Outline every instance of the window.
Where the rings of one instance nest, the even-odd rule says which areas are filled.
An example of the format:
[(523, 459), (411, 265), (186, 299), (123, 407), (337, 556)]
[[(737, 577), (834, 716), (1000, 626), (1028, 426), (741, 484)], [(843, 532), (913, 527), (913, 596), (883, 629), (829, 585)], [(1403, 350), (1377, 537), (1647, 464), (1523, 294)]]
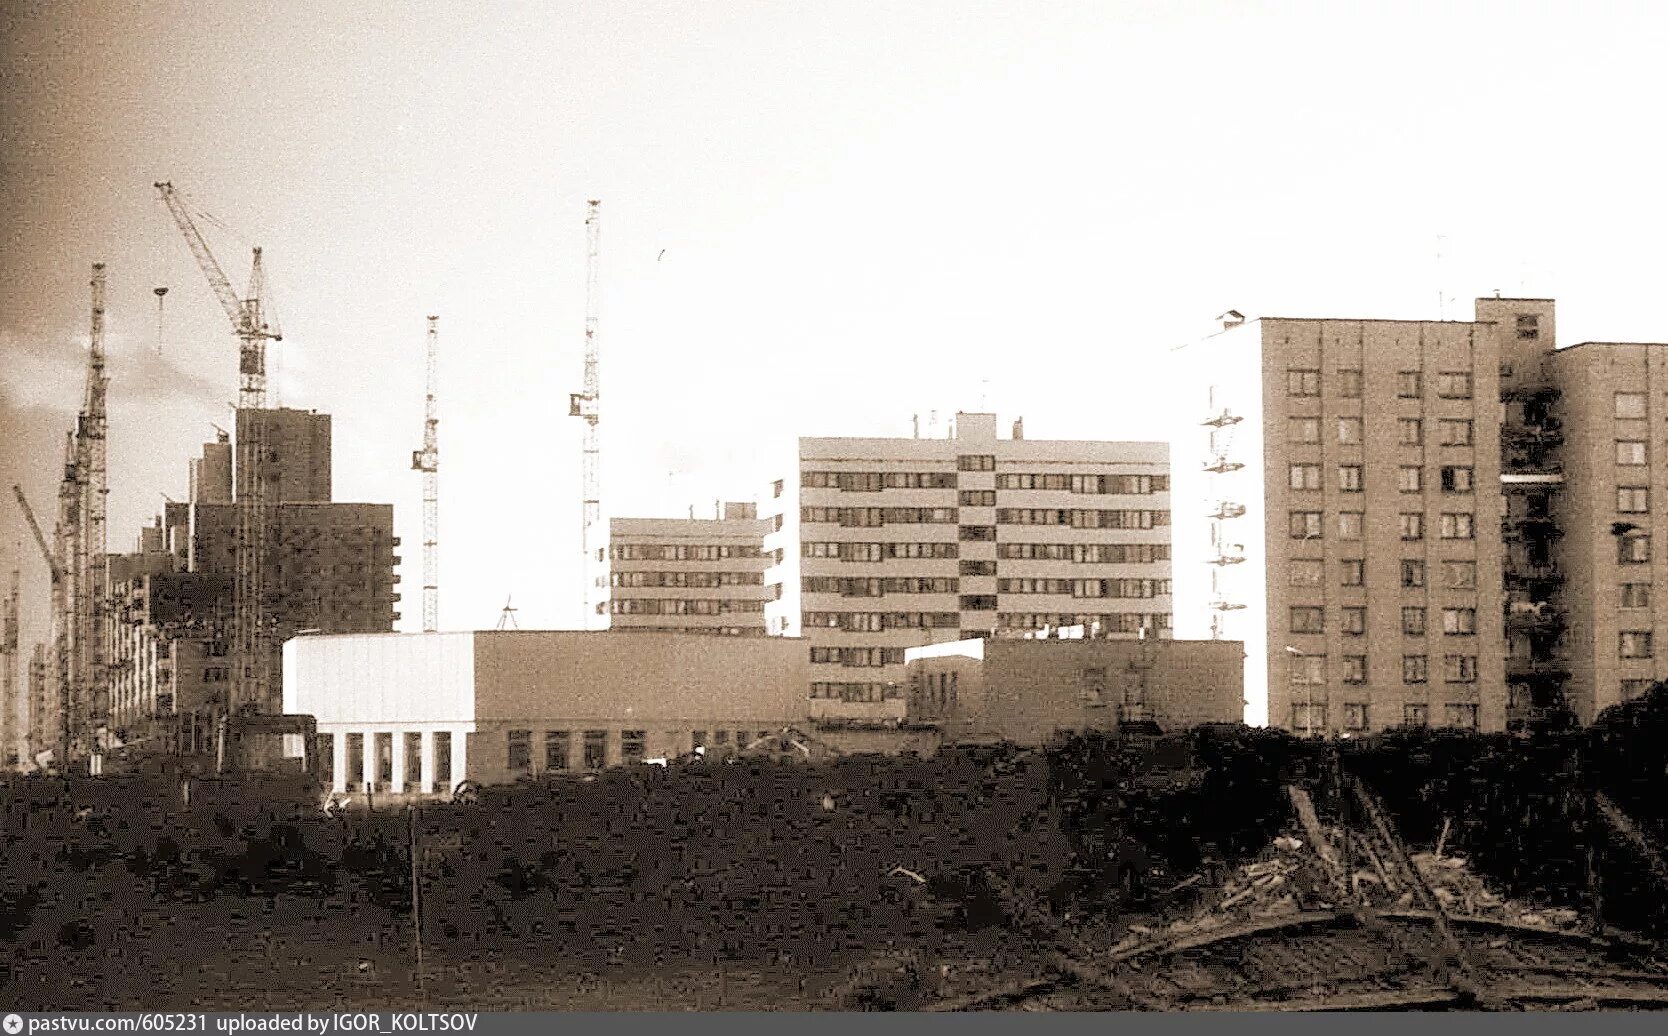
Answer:
[(1324, 633), (1324, 609), (1319, 607), (1305, 606), (1298, 606), (1290, 608), (1291, 633)]
[(531, 769), (531, 731), (515, 729), (507, 731), (507, 767), (511, 773), (525, 773)]
[(1320, 396), (1320, 371), (1307, 369), (1290, 369), (1288, 373), (1288, 394), (1292, 396)]
[(1364, 479), (1363, 469), (1362, 465), (1340, 465), (1338, 469), (1338, 483), (1340, 492), (1353, 493), (1362, 492)]
[(1442, 446), (1468, 446), (1473, 444), (1473, 422), (1469, 419), (1440, 419), (1439, 424), (1439, 441)]
[(1412, 703), (1403, 705), (1403, 721), (1405, 725), (1421, 727), (1426, 726), (1428, 722), (1428, 706), (1423, 704)]
[(1649, 691), (1656, 682), (1650, 679), (1636, 679), (1625, 679), (1620, 682), (1620, 693), (1622, 700), (1629, 700), (1640, 697)]
[(570, 732), (565, 730), (545, 731), (545, 767), (547, 771), (559, 772), (569, 770)]
[(1322, 534), (1322, 513), (1317, 511), (1292, 511), (1289, 517), (1289, 526), (1290, 536), (1295, 539), (1319, 539)]
[(1402, 667), (1403, 673), (1403, 682), (1409, 684), (1422, 684), (1427, 682), (1428, 676), (1428, 657), (1424, 655), (1404, 655)]
[(1458, 654), (1446, 654), (1444, 658), (1444, 681), (1451, 683), (1466, 683), (1475, 682), (1476, 678), (1477, 656)]
[(1634, 466), (1645, 465), (1647, 461), (1646, 442), (1635, 440), (1616, 440), (1616, 461), (1618, 465)]
[(1472, 375), (1467, 372), (1443, 372), (1438, 375), (1438, 396), (1442, 398), (1455, 399), (1472, 399)]
[(1362, 419), (1358, 417), (1339, 417), (1338, 422), (1338, 443), (1347, 444), (1357, 445), (1362, 443)]
[(1341, 574), (1340, 585), (1348, 587), (1359, 587), (1364, 586), (1364, 561), (1360, 559), (1344, 559), (1339, 562)]
[(958, 459), (958, 471), (995, 471), (995, 455), (960, 455)]
[(1617, 392), (1614, 398), (1614, 416), (1619, 419), (1646, 419), (1647, 398), (1645, 393)]
[(1628, 631), (1624, 630), (1619, 633), (1619, 657), (1623, 659), (1648, 659), (1653, 657), (1652, 631)]
[(1478, 728), (1478, 705), (1469, 703), (1450, 703), (1445, 706), (1445, 724), (1450, 727), (1469, 730), (1474, 730)]
[(1362, 371), (1358, 369), (1344, 369), (1338, 371), (1339, 395), (1344, 398), (1362, 398)]
[(1417, 541), (1423, 539), (1423, 514), (1417, 512), (1400, 514), (1399, 518), (1400, 536), (1403, 541)]
[(1474, 473), (1472, 468), (1468, 466), (1444, 466), (1441, 470), (1441, 481), (1442, 491), (1448, 493), (1472, 493)]
[(1298, 559), (1290, 562), (1288, 569), (1290, 586), (1299, 587), (1319, 586), (1323, 581), (1323, 561), (1314, 559)]
[(1295, 686), (1316, 686), (1325, 684), (1325, 656), (1318, 654), (1303, 654), (1290, 657), (1290, 683)]
[(996, 503), (996, 495), (994, 490), (962, 490), (959, 495), (959, 505), (969, 507), (994, 507)]
[(1292, 705), (1292, 729), (1306, 732), (1327, 730), (1327, 705), (1310, 702), (1299, 702)]
[(997, 570), (995, 560), (960, 560), (959, 565), (959, 574), (963, 576), (994, 576)]
[(1422, 492), (1422, 468), (1414, 465), (1405, 465), (1398, 468), (1398, 490), (1403, 493), (1417, 493)]
[(1538, 338), (1538, 314), (1516, 314), (1516, 329), (1517, 337), (1522, 340), (1533, 340)]
[(621, 735), (621, 762), (628, 764), (641, 762), (646, 757), (646, 732), (642, 730), (622, 730)]
[(607, 730), (589, 730), (584, 733), (583, 744), (583, 769), (594, 770), (602, 769), (606, 764)]
[(1425, 586), (1425, 566), (1423, 560), (1405, 559), (1401, 563), (1401, 584), (1403, 588), (1421, 588)]
[(961, 525), (958, 530), (959, 539), (964, 542), (992, 542), (996, 540), (996, 527), (988, 525)]
[(785, 480), (774, 480), (772, 486), (774, 498), (780, 498), (783, 494), (785, 486)]
[(1476, 633), (1476, 610), (1472, 608), (1443, 608), (1443, 626), (1445, 635), (1470, 635)]
[(1368, 705), (1364, 703), (1344, 703), (1344, 726), (1346, 730), (1354, 732), (1365, 731), (1368, 727)]
[(1476, 589), (1476, 563), (1472, 561), (1443, 561), (1443, 567), (1444, 585), (1449, 589), (1458, 589), (1467, 590)]
[(1289, 474), (1289, 485), (1292, 490), (1318, 490), (1322, 488), (1321, 466), (1319, 464), (1299, 463), (1290, 465)]
[(1366, 625), (1366, 608), (1362, 606), (1349, 606), (1341, 609), (1341, 624), (1342, 632), (1353, 635), (1361, 635), (1365, 633)]
[(1650, 534), (1636, 533), (1629, 533), (1618, 538), (1618, 563), (1629, 564), (1649, 563), (1651, 554)]
[(1398, 373), (1398, 397), (1403, 398), (1420, 398), (1422, 394), (1422, 377), (1420, 371), (1403, 371)]
[(997, 606), (997, 597), (993, 595), (961, 595), (959, 605), (961, 610), (995, 610)]
[(1467, 540), (1474, 538), (1474, 516), (1468, 513), (1443, 513), (1441, 517), (1441, 538)]
[(1400, 418), (1398, 422), (1398, 442), (1402, 445), (1422, 445), (1423, 440), (1422, 427), (1422, 420), (1417, 418)]
[(1367, 680), (1367, 658), (1363, 655), (1347, 655), (1342, 657), (1343, 667), (1342, 681), (1347, 684), (1364, 684)]
[(1649, 509), (1649, 487), (1619, 487), (1617, 491), (1617, 510), (1621, 513), (1646, 513)]
[(1632, 582), (1620, 584), (1621, 602), (1620, 607), (1627, 609), (1642, 609), (1650, 607), (1650, 591), (1651, 587), (1650, 583)]
[(1401, 624), (1403, 634), (1411, 636), (1424, 636), (1426, 632), (1426, 613), (1424, 607), (1410, 606), (1401, 608)]
[(1344, 540), (1360, 540), (1362, 536), (1364, 513), (1357, 511), (1340, 511), (1339, 516), (1339, 537)]
[(1291, 417), (1288, 421), (1288, 437), (1290, 442), (1312, 444), (1320, 442), (1320, 419), (1316, 417)]

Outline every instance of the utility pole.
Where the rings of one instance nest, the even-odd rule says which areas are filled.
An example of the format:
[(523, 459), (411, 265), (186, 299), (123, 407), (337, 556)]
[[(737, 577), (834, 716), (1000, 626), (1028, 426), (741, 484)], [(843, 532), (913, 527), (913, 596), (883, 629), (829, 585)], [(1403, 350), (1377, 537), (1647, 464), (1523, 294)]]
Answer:
[(429, 316), (427, 336), (425, 419), (422, 449), (413, 453), (412, 468), (423, 473), (424, 534), (423, 547), (423, 632), (438, 631), (438, 455), (437, 380), (438, 316)]
[(587, 255), (584, 380), (582, 393), (570, 394), (570, 416), (582, 417), (586, 424), (583, 443), (582, 574), (584, 585), (584, 629), (594, 629), (605, 612), (605, 604), (601, 590), (605, 578), (602, 553), (605, 549), (600, 527), (600, 467), (599, 422), (600, 415), (599, 356), (597, 333), (598, 277), (600, 235), (600, 200), (589, 200), (586, 222)]

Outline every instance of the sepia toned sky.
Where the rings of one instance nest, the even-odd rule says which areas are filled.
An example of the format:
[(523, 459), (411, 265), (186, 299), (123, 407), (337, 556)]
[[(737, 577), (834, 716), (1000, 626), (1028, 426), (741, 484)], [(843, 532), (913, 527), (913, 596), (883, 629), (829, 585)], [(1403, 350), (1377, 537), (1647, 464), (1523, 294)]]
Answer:
[[(404, 629), (421, 619), (420, 477), (409, 469), (422, 429), (424, 316), (441, 315), (442, 615), (447, 628), (490, 627), (512, 593), (524, 627), (578, 623), (579, 431), (564, 402), (581, 381), (585, 198), (603, 198), (601, 326), (605, 511), (681, 515), (691, 503), (754, 498), (798, 434), (908, 435), (912, 413), (990, 407), (1037, 438), (1162, 438), (1167, 409), (1162, 356), (1230, 306), (1252, 315), (1418, 317), (1469, 317), (1471, 297), (1494, 292), (1556, 296), (1563, 340), (1668, 338), (1657, 247), (1665, 233), (1659, 60), (1668, 20), (1652, 3), (932, 2), (190, 3), (0, 2), (0, 478), (21, 482), (50, 522), (59, 446), (81, 393), (89, 263), (110, 268), (111, 546), (124, 550), (167, 495), (184, 499), (186, 459), (227, 420), (236, 391), (234, 338), (151, 184), (168, 178), (219, 223), (204, 228), (234, 284), (245, 282), (250, 243), (265, 246), (273, 309), (286, 335), (270, 361), (283, 403), (333, 413), (337, 499), (394, 503), (403, 546)], [(0, 559), (22, 549), (28, 633), (44, 635), (45, 572), (7, 500)], [(168, 286), (159, 342), (154, 286)]]

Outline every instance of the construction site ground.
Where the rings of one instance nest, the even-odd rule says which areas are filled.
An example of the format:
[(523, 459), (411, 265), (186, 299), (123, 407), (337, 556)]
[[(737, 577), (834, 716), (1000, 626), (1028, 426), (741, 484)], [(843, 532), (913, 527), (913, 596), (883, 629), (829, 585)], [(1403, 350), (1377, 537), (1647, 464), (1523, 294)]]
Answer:
[[(5, 788), (0, 907), (0, 995), (17, 1008), (355, 1008), (408, 1003), (488, 1009), (1236, 1010), (1386, 1008), (1576, 1009), (1668, 1005), (1668, 974), (1655, 947), (1666, 913), (1656, 788), (1635, 781), (1610, 796), (1569, 770), (1567, 746), (1520, 747), (1485, 739), (1389, 743), (1344, 753), (1262, 732), (1228, 730), (1162, 746), (1084, 740), (1033, 750), (636, 770), (482, 791), (475, 803), (327, 816), (313, 803), (280, 807), (254, 790), (225, 786), (181, 804), (176, 786), (132, 780), (14, 782)], [(419, 983), (413, 889), (421, 911), (423, 964)]]

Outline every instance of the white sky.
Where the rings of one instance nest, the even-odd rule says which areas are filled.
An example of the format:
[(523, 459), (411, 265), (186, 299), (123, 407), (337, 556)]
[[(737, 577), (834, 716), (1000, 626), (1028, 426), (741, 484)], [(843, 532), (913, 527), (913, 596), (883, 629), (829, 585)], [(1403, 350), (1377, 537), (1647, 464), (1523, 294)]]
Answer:
[[(211, 244), (241, 286), (250, 242), (263, 244), (286, 340), (274, 362), (284, 402), (334, 414), (337, 499), (395, 503), (407, 629), (421, 620), (420, 478), (408, 465), (421, 437), (424, 316), (441, 315), (442, 614), (446, 627), (490, 626), (512, 592), (525, 628), (578, 622), (579, 428), (565, 408), (581, 377), (585, 198), (604, 199), (601, 322), (606, 512), (679, 515), (693, 502), (751, 498), (774, 475), (764, 459), (799, 434), (907, 435), (911, 413), (989, 405), (1037, 438), (1160, 438), (1168, 405), (1160, 356), (1229, 306), (1253, 315), (1435, 318), (1439, 290), (1462, 319), (1479, 293), (1555, 295), (1563, 340), (1664, 338), (1655, 245), (1665, 237), (1659, 65), (1668, 18), (1649, 3), (920, 2), (724, 3), (37, 4), (0, 0), (0, 460), (49, 515), (57, 448), (80, 392), (89, 262), (111, 264), (112, 546), (125, 549), (165, 494), (184, 498), (186, 461), (235, 397), (235, 345), (224, 319), (150, 184), (168, 178), (244, 237), (213, 232)], [(35, 637), (44, 630), (45, 568), (25, 550)], [(160, 357), (152, 287), (169, 285)], [(27, 533), (8, 516), (0, 556)]]

